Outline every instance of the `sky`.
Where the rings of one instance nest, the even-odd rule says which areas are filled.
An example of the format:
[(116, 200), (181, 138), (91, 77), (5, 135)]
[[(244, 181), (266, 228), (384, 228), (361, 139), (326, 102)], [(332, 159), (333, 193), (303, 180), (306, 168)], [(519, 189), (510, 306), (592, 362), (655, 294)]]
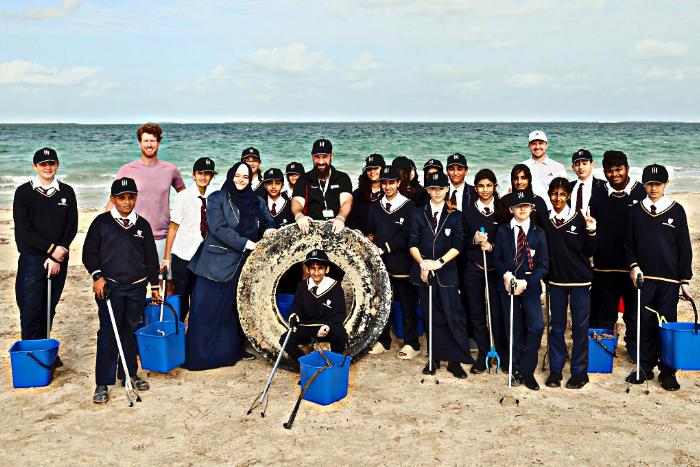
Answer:
[(147, 120), (162, 122), (312, 121), (624, 121), (637, 120), (700, 121), (700, 36), (696, 20), (700, 17), (700, 0), (433, 0), (307, 0), (300, 2), (273, 0), (199, 1), (1, 0), (0, 13), (0, 123), (139, 123)]

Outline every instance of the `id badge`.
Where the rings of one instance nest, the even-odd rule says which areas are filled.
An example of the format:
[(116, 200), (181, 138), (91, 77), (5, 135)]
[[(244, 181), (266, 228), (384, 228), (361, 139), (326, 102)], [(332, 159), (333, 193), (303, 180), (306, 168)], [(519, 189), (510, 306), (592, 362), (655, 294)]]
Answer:
[(330, 219), (331, 218), (335, 217), (334, 212), (333, 210), (327, 209), (328, 210), (323, 210), (322, 213), (323, 217)]

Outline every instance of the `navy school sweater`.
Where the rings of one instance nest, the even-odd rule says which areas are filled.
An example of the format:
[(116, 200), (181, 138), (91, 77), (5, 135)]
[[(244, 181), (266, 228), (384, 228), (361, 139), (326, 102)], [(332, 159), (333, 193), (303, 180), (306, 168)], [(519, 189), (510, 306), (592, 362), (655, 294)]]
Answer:
[(411, 214), (415, 207), (414, 201), (406, 200), (401, 206), (396, 206), (391, 203), (391, 212), (387, 212), (381, 202), (373, 202), (370, 207), (367, 231), (375, 245), (386, 252), (381, 256), (391, 277), (408, 279), (413, 260), (408, 249), (408, 243), (411, 224)]
[(299, 283), (297, 287), (289, 315), (294, 313), (298, 316), (300, 325), (342, 325), (346, 317), (346, 305), (344, 292), (341, 286), (337, 281), (327, 290), (320, 295), (316, 295), (309, 289), (305, 280)]
[[(481, 212), (478, 208), (475, 201), (465, 209), (463, 213), (464, 236), (465, 236), (464, 246), (462, 252), (468, 260), (483, 268), (483, 254), (480, 245), (473, 243), (473, 238), (476, 232), (483, 227), (490, 243), (494, 244), (499, 226), (499, 224), (496, 220), (494, 211), (487, 215)], [(489, 271), (493, 269), (493, 252), (486, 252), (487, 263)]]
[(362, 234), (366, 236), (368, 232), (368, 219), (371, 206), (376, 205), (379, 200), (385, 195), (380, 190), (380, 196), (374, 201), (366, 202), (362, 202), (358, 193), (359, 189), (356, 189), (353, 193), (353, 202), (351, 211), (347, 221), (347, 227), (353, 230), (358, 230), (362, 232)]
[(609, 195), (607, 188), (594, 191), (591, 198), (590, 206), (591, 216), (595, 218), (597, 223), (597, 233), (599, 241), (594, 257), (594, 271), (601, 272), (630, 272), (629, 264), (624, 245), (628, 229), (631, 208), (642, 201), (647, 195), (642, 183), (634, 182), (630, 195), (614, 193)]
[(639, 202), (630, 210), (628, 231), (624, 246), (627, 256), (627, 268), (631, 269), (638, 265), (646, 279), (677, 283), (690, 281), (692, 277), (692, 250), (686, 214), (684, 208), (678, 203), (674, 201), (670, 207), (663, 211), (653, 215)]
[(145, 219), (138, 215), (135, 223), (127, 228), (112, 217), (111, 213), (105, 212), (95, 218), (89, 228), (83, 247), (83, 263), (90, 275), (99, 271), (106, 278), (122, 284), (133, 284), (147, 279), (153, 287), (158, 286), (159, 266), (157, 250), (151, 227)]
[(50, 257), (58, 245), (70, 249), (70, 245), (76, 236), (78, 228), (78, 213), (76, 197), (74, 191), (69, 185), (59, 182), (59, 189), (49, 196), (33, 189), (30, 181), (19, 186), (15, 192), (13, 203), (13, 216), (15, 228), (15, 239), (19, 253)]
[(575, 286), (586, 286), (591, 285), (593, 274), (589, 259), (594, 253), (598, 244), (598, 236), (595, 231), (587, 231), (584, 217), (579, 211), (574, 216), (570, 218), (560, 226), (556, 225), (552, 218), (544, 225), (549, 252), (549, 284), (553, 285), (570, 287)]

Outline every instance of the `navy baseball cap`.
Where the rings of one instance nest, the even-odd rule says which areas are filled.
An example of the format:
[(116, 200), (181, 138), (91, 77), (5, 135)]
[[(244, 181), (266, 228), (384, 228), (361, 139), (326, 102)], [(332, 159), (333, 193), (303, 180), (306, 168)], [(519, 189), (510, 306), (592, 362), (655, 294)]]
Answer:
[(281, 170), (276, 168), (271, 168), (264, 172), (262, 183), (263, 182), (265, 182), (275, 180), (284, 181), (284, 176)]
[(218, 173), (215, 170), (215, 165), (214, 161), (207, 157), (202, 157), (197, 160), (194, 164), (193, 168), (193, 172), (210, 172), (215, 175)]
[(286, 166), (285, 175), (295, 174), (298, 175), (305, 173), (305, 170), (302, 164), (296, 162), (292, 162)]
[(328, 256), (326, 254), (323, 250), (316, 249), (308, 253), (304, 262), (305, 265), (308, 262), (314, 261), (323, 262), (329, 262)]
[(535, 205), (534, 195), (532, 191), (529, 187), (523, 190), (517, 189), (513, 190), (509, 200), (510, 202), (510, 207), (516, 207), (525, 204)]
[(248, 148), (247, 148), (242, 151), (241, 160), (242, 161), (247, 157), (253, 156), (260, 160), (260, 153), (256, 148), (250, 147)]
[(410, 159), (404, 156), (398, 156), (393, 160), (391, 165), (401, 170), (407, 170), (412, 168), (416, 169), (415, 163)]
[(381, 167), (385, 167), (386, 165), (385, 161), (382, 155), (374, 153), (366, 158), (366, 163), (364, 169), (367, 169)]
[(444, 171), (443, 165), (441, 161), (437, 159), (430, 159), (425, 163), (423, 167), (423, 171), (426, 171), (431, 168), (436, 168), (440, 171)]
[(313, 144), (311, 155), (315, 155), (319, 154), (322, 155), (329, 155), (333, 153), (332, 145), (330, 141), (326, 139), (317, 139)]
[(44, 149), (37, 150), (34, 155), (33, 160), (34, 165), (49, 161), (58, 162), (57, 154), (55, 150), (50, 148), (42, 148)]
[(642, 176), (642, 183), (645, 184), (652, 183), (656, 183), (665, 184), (669, 179), (668, 171), (664, 166), (656, 164), (652, 164), (644, 168)]
[(425, 176), (425, 187), (426, 189), (434, 187), (444, 188), (449, 186), (449, 180), (446, 174), (442, 172), (438, 171), (439, 172), (434, 172)]
[(454, 154), (449, 156), (447, 159), (446, 167), (450, 167), (452, 165), (458, 165), (462, 166), (466, 168), (468, 167), (466, 158), (464, 155), (457, 153)]
[(137, 194), (138, 190), (134, 179), (125, 177), (113, 181), (111, 188), (111, 195), (115, 196), (126, 193), (132, 193)]
[(379, 180), (401, 180), (401, 174), (399, 169), (391, 165), (384, 167), (381, 171), (380, 175)]
[(583, 149), (580, 149), (572, 155), (572, 164), (579, 160), (587, 160), (593, 162), (593, 158), (591, 153), (587, 150)]

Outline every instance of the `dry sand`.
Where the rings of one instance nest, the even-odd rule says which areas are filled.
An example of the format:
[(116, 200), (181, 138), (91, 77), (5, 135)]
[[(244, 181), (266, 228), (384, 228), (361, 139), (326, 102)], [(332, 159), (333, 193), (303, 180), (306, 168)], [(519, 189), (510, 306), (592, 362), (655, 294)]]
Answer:
[[(262, 359), (212, 371), (194, 372), (177, 369), (166, 375), (142, 371), (138, 374), (150, 382), (152, 389), (142, 394), (143, 401), (128, 409), (122, 386), (110, 387), (111, 400), (101, 407), (92, 403), (97, 316), (88, 275), (80, 263), (81, 246), (87, 227), (98, 211), (81, 211), (80, 231), (71, 251), (72, 261), (52, 336), (61, 341), (61, 355), (65, 363), (48, 388), (12, 389), (10, 357), (6, 351), (20, 336), (19, 315), (14, 296), (16, 260), (11, 211), (0, 211), (0, 322), (4, 323), (0, 335), (0, 443), (3, 465), (244, 465), (312, 462), (317, 465), (565, 465), (699, 465), (700, 379), (696, 373), (679, 372), (680, 391), (668, 394), (654, 379), (648, 396), (639, 385), (626, 394), (624, 378), (634, 367), (620, 345), (613, 375), (591, 375), (591, 382), (581, 391), (545, 388), (546, 373), (535, 373), (543, 389), (533, 393), (522, 386), (508, 391), (506, 375), (470, 375), (467, 380), (457, 380), (443, 369), (437, 373), (441, 384), (421, 383), (425, 356), (402, 362), (395, 357), (401, 343), (395, 339), (391, 351), (379, 356), (366, 356), (352, 367), (348, 398), (326, 407), (303, 401), (292, 431), (283, 428), (299, 392), (298, 375), (281, 370), (274, 379), (266, 419), (258, 411), (246, 417), (246, 411), (267, 380), (273, 365)], [(700, 194), (673, 196), (687, 208), (696, 258), (700, 239)], [(680, 305), (679, 321), (691, 321), (692, 309), (685, 303)], [(693, 293), (700, 297), (700, 288), (692, 286)]]

